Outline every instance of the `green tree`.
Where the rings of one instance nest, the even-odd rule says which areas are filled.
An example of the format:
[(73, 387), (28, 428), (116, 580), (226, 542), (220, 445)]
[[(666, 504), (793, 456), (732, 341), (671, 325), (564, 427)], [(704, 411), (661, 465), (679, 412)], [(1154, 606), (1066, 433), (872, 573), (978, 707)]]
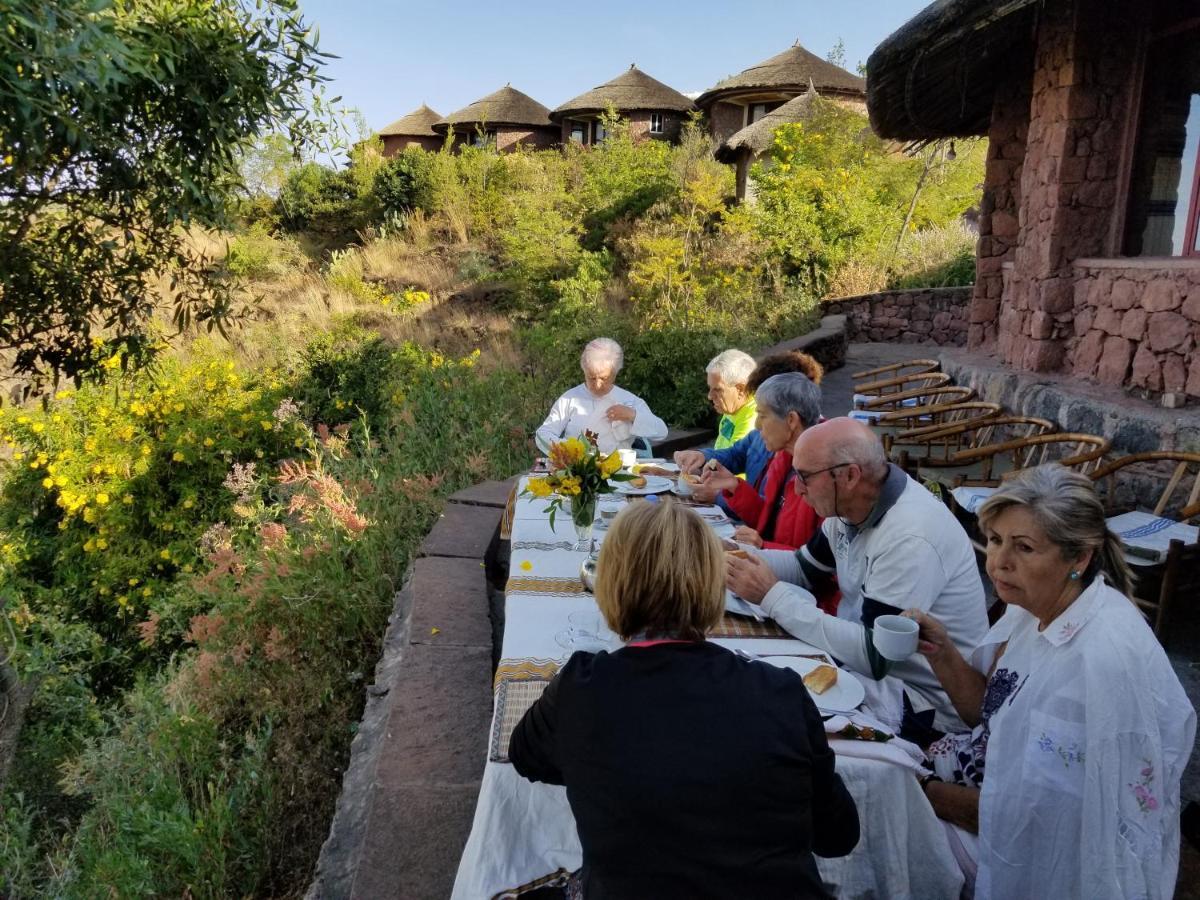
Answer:
[(323, 134), (321, 54), (294, 0), (6, 0), (0, 39), (0, 281), (0, 351), (9, 351), (18, 372), (80, 376), (118, 349), (133, 363), (151, 357), (155, 343), (149, 321), (163, 297), (158, 286), (169, 275), (167, 298), (176, 328), (198, 323), (220, 328), (237, 312), (228, 286), (204, 277), (205, 263), (187, 244), (183, 228), (193, 223), (221, 224), (236, 186), (241, 152), (257, 138), (273, 131), (287, 132), (290, 144), (301, 144)]

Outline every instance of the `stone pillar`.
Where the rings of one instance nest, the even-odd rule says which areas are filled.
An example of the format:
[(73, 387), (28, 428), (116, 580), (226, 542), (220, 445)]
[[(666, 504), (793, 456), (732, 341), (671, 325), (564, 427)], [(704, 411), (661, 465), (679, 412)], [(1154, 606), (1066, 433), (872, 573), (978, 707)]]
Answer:
[(999, 317), (997, 348), (1005, 362), (1030, 371), (1054, 371), (1063, 365), (1068, 337), (1073, 336), (1075, 289), (1072, 263), (1076, 258), (1108, 255), (1120, 162), (1122, 127), (1128, 115), (1135, 42), (1146, 14), (1138, 4), (1111, 4), (1101, 0), (1049, 0), (1041, 7), (1036, 34), (1029, 130), (1020, 182), (1019, 233), (1012, 274)]
[(1012, 260), (1019, 230), (1020, 187), (1029, 122), (1031, 79), (1029, 61), (1023, 66), (1014, 66), (1010, 78), (997, 88), (988, 135), (989, 142), (983, 193), (980, 204), (979, 233), (975, 287), (969, 310), (968, 345), (973, 349), (989, 346), (996, 342), (1003, 287), (1003, 264)]

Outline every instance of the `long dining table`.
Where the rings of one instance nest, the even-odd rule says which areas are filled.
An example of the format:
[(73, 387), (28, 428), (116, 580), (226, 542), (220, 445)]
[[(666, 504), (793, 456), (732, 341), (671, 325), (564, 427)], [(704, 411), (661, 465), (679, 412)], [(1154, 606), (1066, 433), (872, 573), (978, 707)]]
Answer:
[[(587, 551), (579, 550), (570, 515), (560, 514), (553, 529), (546, 511), (547, 501), (518, 496), (511, 505), (510, 575), (506, 585), (502, 650), (494, 681), (494, 712), (489, 734), (480, 736), (487, 759), (472, 826), (459, 866), (452, 897), (464, 900), (517, 897), (534, 886), (550, 882), (580, 868), (583, 855), (564, 787), (531, 783), (517, 773), (507, 758), (508, 738), (520, 717), (571, 654), (571, 613), (599, 613), (594, 598), (584, 589), (579, 572)], [(914, 777), (919, 751), (897, 738), (885, 744), (830, 737), (837, 757), (837, 769), (858, 807), (862, 833), (857, 848), (845, 857), (816, 860), (830, 892), (840, 898), (881, 898), (933, 900), (958, 898), (963, 882), (942, 822), (937, 819)], [(770, 620), (728, 614), (708, 639), (747, 656), (804, 656), (828, 659), (821, 650), (787, 635)], [(728, 536), (734, 529), (715, 506), (697, 510), (719, 535)], [(867, 683), (861, 721), (879, 723), (870, 699), (879, 695)], [(605, 532), (598, 527), (594, 539), (601, 544)], [(838, 678), (858, 677), (842, 669)], [(647, 502), (633, 496), (626, 502)], [(618, 642), (609, 649), (620, 653)]]

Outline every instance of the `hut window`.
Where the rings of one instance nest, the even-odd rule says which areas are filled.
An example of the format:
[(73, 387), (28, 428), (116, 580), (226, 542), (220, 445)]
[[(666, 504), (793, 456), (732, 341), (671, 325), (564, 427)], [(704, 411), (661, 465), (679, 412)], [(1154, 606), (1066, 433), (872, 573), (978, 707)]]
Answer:
[(607, 136), (607, 131), (604, 125), (601, 121), (594, 121), (593, 136), (594, 143), (598, 144), (604, 141)]
[(650, 118), (650, 134), (662, 134), (664, 129), (663, 124), (663, 113), (651, 113)]
[(587, 126), (585, 122), (572, 121), (570, 135), (570, 140), (582, 144), (587, 144)]
[(1200, 23), (1194, 20), (1184, 27), (1167, 28), (1152, 40), (1149, 48), (1139, 115), (1140, 124), (1131, 177), (1124, 252), (1132, 256), (1200, 256), (1200, 236), (1197, 232), (1200, 215)]

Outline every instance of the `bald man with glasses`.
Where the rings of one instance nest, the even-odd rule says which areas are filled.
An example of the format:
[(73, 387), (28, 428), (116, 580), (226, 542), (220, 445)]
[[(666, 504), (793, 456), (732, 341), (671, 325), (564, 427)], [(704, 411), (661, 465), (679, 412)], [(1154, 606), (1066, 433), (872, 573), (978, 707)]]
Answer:
[[(945, 732), (967, 730), (926, 659), (920, 653), (900, 662), (887, 661), (875, 651), (871, 630), (877, 617), (917, 607), (943, 622), (958, 650), (968, 658), (988, 629), (984, 593), (973, 549), (964, 530), (941, 502), (887, 459), (880, 440), (864, 423), (839, 417), (809, 428), (797, 440), (793, 451), (794, 488), (825, 521), (807, 545), (796, 551), (754, 551), (749, 559), (727, 558), (728, 588), (761, 609), (791, 634), (828, 652), (847, 667), (879, 682), (891, 675), (902, 682), (901, 709), (895, 711), (904, 737), (924, 746)], [(835, 581), (843, 594), (836, 616), (821, 612), (813, 598)]]

